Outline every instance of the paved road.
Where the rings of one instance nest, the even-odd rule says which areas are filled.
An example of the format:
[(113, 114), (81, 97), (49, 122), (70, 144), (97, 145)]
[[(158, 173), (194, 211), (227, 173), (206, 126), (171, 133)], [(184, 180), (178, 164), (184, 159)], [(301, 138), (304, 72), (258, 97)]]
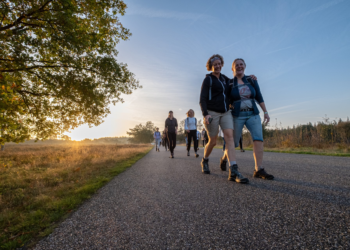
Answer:
[[(254, 165), (252, 152), (237, 152), (238, 164), (242, 174), (250, 178), (250, 185), (244, 185), (227, 181), (227, 172), (221, 172), (219, 168), (219, 158), (222, 153), (220, 149), (215, 149), (210, 160), (211, 175), (202, 175), (200, 167), (200, 158), (187, 157), (185, 147), (176, 147), (175, 159), (169, 159), (167, 151), (151, 152), (131, 168), (115, 178), (66, 220), (48, 237), (39, 242), (35, 249), (350, 249), (350, 158), (274, 153), (265, 153), (265, 168), (277, 178), (273, 181), (269, 181), (251, 178)], [(203, 155), (202, 148), (199, 155)]]

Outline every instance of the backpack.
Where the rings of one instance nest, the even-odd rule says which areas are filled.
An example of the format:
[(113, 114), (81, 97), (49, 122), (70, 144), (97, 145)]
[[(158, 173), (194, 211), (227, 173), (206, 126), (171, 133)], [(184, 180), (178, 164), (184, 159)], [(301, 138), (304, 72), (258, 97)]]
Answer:
[[(208, 76), (210, 80), (209, 93), (209, 100), (211, 100), (211, 96), (212, 82), (212, 78), (209, 76)], [(226, 82), (225, 79), (226, 78), (222, 77), (223, 78), (223, 82), (227, 83)], [(220, 75), (220, 79), (221, 77), (223, 75)], [(221, 78), (220, 80), (222, 80)]]

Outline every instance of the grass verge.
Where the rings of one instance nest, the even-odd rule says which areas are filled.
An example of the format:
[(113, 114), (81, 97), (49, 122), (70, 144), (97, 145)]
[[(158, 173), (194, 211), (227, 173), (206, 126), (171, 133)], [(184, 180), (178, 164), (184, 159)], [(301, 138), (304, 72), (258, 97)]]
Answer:
[(39, 239), (50, 234), (59, 221), (66, 217), (76, 208), (115, 176), (122, 172), (144, 156), (153, 148), (149, 145), (121, 145), (75, 146), (71, 147), (66, 146), (40, 147), (7, 147), (5, 152), (0, 154), (0, 249), (13, 249), (34, 244)]
[[(283, 153), (300, 154), (319, 155), (330, 156), (349, 157), (350, 157), (350, 153), (336, 152), (339, 150), (333, 149), (324, 149), (304, 148), (280, 148), (282, 149), (276, 148), (264, 148), (264, 152), (270, 152)], [(251, 151), (254, 149), (250, 148), (245, 148), (243, 149)]]

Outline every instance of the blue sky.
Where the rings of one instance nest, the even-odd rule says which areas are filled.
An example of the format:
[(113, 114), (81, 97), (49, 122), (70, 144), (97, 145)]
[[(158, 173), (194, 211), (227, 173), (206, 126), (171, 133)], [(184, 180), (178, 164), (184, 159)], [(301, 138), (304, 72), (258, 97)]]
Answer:
[(205, 65), (210, 56), (217, 53), (224, 57), (225, 63), (222, 73), (232, 78), (231, 63), (236, 58), (244, 58), (247, 65), (246, 74), (255, 74), (258, 79), (266, 105), (271, 117), (271, 127), (277, 123), (285, 127), (312, 122), (322, 121), (326, 114), (331, 119), (346, 119), (350, 114), (350, 81), (348, 72), (350, 68), (350, 0), (284, 0), (215, 1), (195, 0), (188, 1), (152, 0), (145, 1), (137, 0), (124, 1), (128, 6), (126, 13), (120, 20), (133, 34), (129, 41), (121, 41), (117, 47), (119, 51), (118, 62), (128, 63), (128, 67), (144, 87), (125, 97), (125, 102), (111, 107), (111, 113), (100, 126), (91, 128), (82, 126), (69, 133), (73, 140), (126, 135), (126, 131), (138, 124), (152, 121), (162, 129), (169, 110), (174, 110), (174, 115), (179, 121), (185, 118), (187, 110), (191, 108), (195, 110), (197, 120), (202, 118), (199, 103), (199, 94), (202, 82), (207, 73)]

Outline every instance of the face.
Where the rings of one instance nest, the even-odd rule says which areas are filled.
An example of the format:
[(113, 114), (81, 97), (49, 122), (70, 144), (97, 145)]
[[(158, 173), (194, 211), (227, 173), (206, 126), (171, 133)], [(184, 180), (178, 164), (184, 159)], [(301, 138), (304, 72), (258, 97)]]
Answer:
[(171, 118), (173, 117), (173, 113), (169, 113), (168, 117)]
[(212, 71), (215, 73), (219, 73), (221, 72), (222, 66), (221, 60), (215, 60), (212, 64)]
[(191, 109), (188, 113), (190, 117), (194, 116), (194, 111), (192, 110)]
[(233, 66), (232, 68), (234, 75), (244, 75), (245, 67), (246, 69), (245, 63), (241, 60), (237, 60)]
[(159, 128), (156, 128), (157, 133), (159, 130)]

